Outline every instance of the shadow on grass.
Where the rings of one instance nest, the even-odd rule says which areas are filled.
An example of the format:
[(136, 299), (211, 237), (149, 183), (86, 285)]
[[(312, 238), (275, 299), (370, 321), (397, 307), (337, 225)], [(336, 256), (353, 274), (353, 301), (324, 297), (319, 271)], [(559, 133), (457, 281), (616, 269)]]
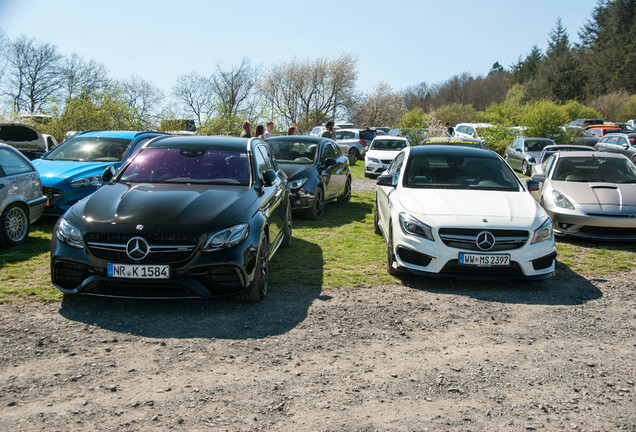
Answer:
[(143, 300), (118, 299), (86, 296), (64, 296), (59, 313), (69, 320), (98, 326), (113, 331), (154, 338), (199, 338), (240, 339), (263, 338), (288, 332), (305, 320), (309, 308), (315, 300), (328, 300), (328, 296), (322, 296), (319, 288), (323, 282), (322, 265), (310, 266), (287, 273), (287, 259), (306, 259), (301, 254), (313, 257), (307, 263), (322, 263), (322, 251), (318, 245), (294, 238), (291, 248), (279, 250), (270, 263), (270, 278), (272, 290), (261, 303), (243, 303), (232, 300)]
[(463, 279), (443, 278), (425, 278), (408, 275), (399, 277), (405, 286), (434, 293), (445, 294), (461, 295), (485, 301), (516, 304), (549, 305), (579, 305), (602, 297), (603, 293), (585, 278), (572, 271), (566, 266), (559, 263), (557, 267), (556, 276), (546, 280), (534, 281), (520, 281), (516, 280), (500, 281), (479, 281)]
[(354, 195), (351, 201), (346, 204), (330, 203), (325, 205), (322, 219), (318, 220), (309, 220), (305, 215), (301, 213), (293, 215), (293, 226), (299, 228), (330, 228), (345, 225), (357, 221), (363, 221), (367, 215), (373, 211), (373, 198), (361, 198)]
[(48, 221), (43, 222), (37, 221), (31, 227), (31, 232), (26, 242), (22, 245), (10, 247), (0, 247), (0, 270), (6, 265), (29, 261), (31, 259), (44, 253), (50, 252), (51, 248), (51, 235), (54, 225)]

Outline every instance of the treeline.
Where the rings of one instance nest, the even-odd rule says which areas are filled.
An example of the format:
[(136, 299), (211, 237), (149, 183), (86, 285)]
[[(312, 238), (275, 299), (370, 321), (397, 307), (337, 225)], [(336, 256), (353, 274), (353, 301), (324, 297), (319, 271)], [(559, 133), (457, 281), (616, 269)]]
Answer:
[(560, 18), (549, 36), (545, 53), (535, 45), (527, 55), (507, 68), (496, 62), (485, 77), (463, 73), (437, 84), (422, 83), (397, 91), (382, 82), (366, 93), (357, 88), (357, 59), (348, 53), (334, 59), (295, 59), (263, 68), (253, 65), (246, 57), (240, 64), (205, 72), (194, 71), (180, 76), (167, 95), (143, 77), (134, 76), (124, 80), (115, 80), (104, 65), (77, 55), (62, 56), (54, 45), (22, 36), (12, 40), (0, 33), (0, 110), (8, 118), (21, 113), (44, 113), (52, 116), (52, 121), (42, 127), (59, 138), (68, 130), (107, 129), (160, 129), (163, 120), (194, 119), (201, 134), (238, 134), (244, 119), (258, 124), (272, 119), (280, 130), (295, 124), (304, 132), (329, 119), (350, 120), (357, 124), (410, 127), (421, 127), (437, 120), (447, 121), (451, 123), (481, 121), (508, 125), (527, 124), (529, 114), (539, 101), (559, 115), (553, 120), (566, 121), (581, 116), (599, 116), (606, 120), (626, 120), (636, 116), (636, 3), (632, 0), (600, 1), (579, 33), (580, 44), (572, 44)]

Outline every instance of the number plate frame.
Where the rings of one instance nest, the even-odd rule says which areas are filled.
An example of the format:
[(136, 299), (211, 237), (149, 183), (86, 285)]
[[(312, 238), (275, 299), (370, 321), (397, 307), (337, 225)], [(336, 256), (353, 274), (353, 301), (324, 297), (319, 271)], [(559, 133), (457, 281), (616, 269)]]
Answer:
[(465, 253), (463, 252), (459, 253), (458, 262), (461, 265), (481, 267), (504, 267), (510, 265), (510, 254), (483, 254)]
[(143, 279), (147, 280), (166, 279), (170, 279), (171, 273), (169, 265), (136, 265), (124, 264), (108, 263), (107, 268), (107, 277), (129, 279)]

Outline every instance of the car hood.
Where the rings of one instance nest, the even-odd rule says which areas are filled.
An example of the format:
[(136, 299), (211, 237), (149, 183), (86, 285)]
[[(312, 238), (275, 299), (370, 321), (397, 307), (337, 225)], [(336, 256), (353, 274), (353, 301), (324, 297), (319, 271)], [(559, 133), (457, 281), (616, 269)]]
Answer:
[(399, 154), (401, 150), (395, 151), (394, 151), (372, 150), (368, 150), (366, 154), (369, 158), (374, 158), (378, 159), (385, 160), (391, 159), (392, 160)]
[(51, 185), (57, 183), (62, 180), (75, 179), (95, 175), (101, 175), (109, 165), (119, 166), (122, 162), (90, 162), (68, 161), (53, 161), (42, 159), (32, 161), (36, 167), (42, 179), (43, 185)]
[(309, 175), (310, 172), (316, 168), (313, 164), (309, 165), (299, 164), (285, 164), (279, 163), (279, 166), (283, 172), (287, 175), (289, 181), (295, 180)]
[(137, 184), (114, 183), (105, 185), (93, 194), (73, 206), (70, 211), (74, 216), (90, 223), (114, 225), (123, 224), (165, 227), (180, 227), (180, 231), (199, 232), (206, 231), (209, 227), (227, 219), (235, 218), (249, 208), (256, 199), (256, 192), (248, 186), (209, 185)]
[(636, 184), (597, 183), (552, 181), (552, 188), (557, 190), (567, 196), (571, 202), (580, 204), (588, 207), (593, 206), (604, 212), (620, 212), (625, 211), (631, 214), (636, 212)]
[(435, 226), (446, 225), (467, 224), (472, 225), (476, 224), (483, 225), (486, 218), (489, 224), (505, 227), (516, 227), (529, 229), (534, 225), (538, 225), (548, 216), (528, 192), (515, 192), (439, 189), (410, 189), (404, 188), (399, 198), (400, 203), (408, 213), (422, 215), (424, 221), (428, 220)]

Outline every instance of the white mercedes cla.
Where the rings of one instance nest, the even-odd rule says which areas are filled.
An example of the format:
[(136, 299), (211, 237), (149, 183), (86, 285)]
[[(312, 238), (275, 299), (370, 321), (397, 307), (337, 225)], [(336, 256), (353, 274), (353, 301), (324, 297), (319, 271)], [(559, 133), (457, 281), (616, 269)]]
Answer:
[(416, 274), (479, 278), (508, 278), (543, 279), (554, 275), (556, 263), (556, 251), (551, 219), (528, 191), (538, 189), (538, 182), (528, 180), (523, 184), (504, 160), (493, 151), (464, 147), (434, 146), (406, 147), (394, 160), (387, 171), (377, 179), (374, 219), (376, 233), (382, 234), (387, 244), (387, 268), (390, 275), (406, 271)]

